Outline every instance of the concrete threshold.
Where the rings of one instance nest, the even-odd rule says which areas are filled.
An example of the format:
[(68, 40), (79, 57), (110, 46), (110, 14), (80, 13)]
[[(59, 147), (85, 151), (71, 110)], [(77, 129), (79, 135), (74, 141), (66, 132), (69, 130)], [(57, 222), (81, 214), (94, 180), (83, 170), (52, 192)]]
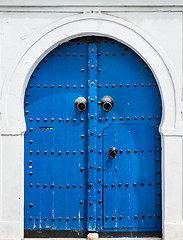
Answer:
[[(162, 240), (162, 238), (151, 238), (153, 237), (145, 238), (129, 238), (131, 237), (127, 238), (126, 237), (122, 238), (100, 238), (99, 236), (99, 240)], [(86, 238), (24, 238), (24, 240), (47, 240), (45, 239), (54, 240), (86, 240)]]

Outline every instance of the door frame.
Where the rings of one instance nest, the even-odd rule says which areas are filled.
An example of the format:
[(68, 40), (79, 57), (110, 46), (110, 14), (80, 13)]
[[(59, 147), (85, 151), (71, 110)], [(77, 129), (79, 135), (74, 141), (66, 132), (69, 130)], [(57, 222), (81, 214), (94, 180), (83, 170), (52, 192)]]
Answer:
[[(33, 71), (42, 58), (46, 55), (59, 44), (74, 38), (85, 36), (105, 36), (121, 42), (131, 48), (147, 63), (154, 75), (160, 90), (162, 101), (162, 118), (159, 130), (161, 134), (162, 148), (162, 215), (163, 239), (167, 240), (171, 239), (175, 239), (178, 233), (183, 237), (182, 206), (182, 160), (180, 157), (182, 154), (182, 143), (183, 129), (181, 117), (181, 90), (177, 75), (166, 54), (149, 36), (136, 26), (120, 18), (109, 16), (97, 11), (90, 11), (80, 15), (80, 14), (65, 18), (51, 24), (45, 28), (40, 32), (33, 36), (28, 47), (23, 45), (22, 50), (23, 54), (18, 58), (16, 63), (12, 63), (2, 91), (2, 99), (1, 103), (2, 109), (1, 146), (2, 158), (7, 160), (3, 162), (2, 169), (3, 174), (0, 189), (2, 195), (0, 205), (6, 215), (1, 210), (0, 234), (0, 238), (22, 239), (24, 235), (24, 135), (26, 128), (24, 116), (24, 97), (26, 86)], [(172, 179), (176, 182), (176, 186), (172, 183)], [(12, 189), (12, 185), (17, 187)], [(6, 216), (11, 216), (7, 220)], [(176, 164), (173, 163), (176, 158)]]

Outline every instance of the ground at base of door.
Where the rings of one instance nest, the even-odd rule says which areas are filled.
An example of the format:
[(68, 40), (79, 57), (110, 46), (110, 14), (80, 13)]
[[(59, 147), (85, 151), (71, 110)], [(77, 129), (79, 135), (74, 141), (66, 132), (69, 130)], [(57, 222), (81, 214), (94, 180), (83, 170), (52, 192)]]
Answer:
[[(162, 240), (162, 238), (99, 238), (99, 240)], [(86, 240), (86, 238), (49, 238), (49, 240)], [(24, 240), (45, 240), (48, 238), (24, 238)]]

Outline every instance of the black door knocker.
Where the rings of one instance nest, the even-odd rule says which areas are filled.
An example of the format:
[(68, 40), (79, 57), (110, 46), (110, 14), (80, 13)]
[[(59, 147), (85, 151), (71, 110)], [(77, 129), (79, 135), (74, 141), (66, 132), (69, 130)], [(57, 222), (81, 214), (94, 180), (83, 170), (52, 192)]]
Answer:
[(115, 158), (117, 154), (117, 148), (115, 147), (111, 147), (109, 150), (109, 155), (111, 158)]

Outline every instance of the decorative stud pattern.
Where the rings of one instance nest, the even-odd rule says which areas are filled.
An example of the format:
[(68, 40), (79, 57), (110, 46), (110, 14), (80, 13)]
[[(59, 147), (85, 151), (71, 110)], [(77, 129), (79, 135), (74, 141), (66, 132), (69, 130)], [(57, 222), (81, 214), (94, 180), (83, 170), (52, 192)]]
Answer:
[[(93, 43), (87, 42), (69, 42), (59, 46), (46, 56), (40, 63), (33, 73), (28, 84), (25, 96), (25, 115), (27, 126), (27, 131), (25, 135), (25, 228), (39, 228), (41, 222), (41, 228), (74, 229), (78, 230), (101, 231), (108, 229), (112, 231), (135, 228), (140, 231), (147, 230), (161, 230), (161, 140), (158, 130), (161, 118), (162, 105), (159, 90), (150, 69), (136, 53), (122, 44), (115, 41), (106, 40)], [(82, 96), (89, 100), (87, 108), (83, 113), (76, 113), (73, 104), (76, 96)], [(103, 112), (101, 105), (101, 98), (108, 95), (114, 98), (114, 106), (110, 112)], [(117, 157), (109, 161), (108, 156), (108, 149), (115, 144), (118, 150)], [(129, 74), (127, 68), (123, 68), (124, 64), (128, 64), (128, 69), (134, 69)], [(138, 204), (133, 203), (138, 195)], [(130, 64), (137, 64), (137, 69)], [(147, 195), (148, 200), (141, 197)], [(86, 58), (90, 59), (89, 65)], [(144, 175), (148, 171), (148, 177)], [(111, 130), (115, 125), (116, 129)], [(130, 136), (126, 129), (130, 131)]]

